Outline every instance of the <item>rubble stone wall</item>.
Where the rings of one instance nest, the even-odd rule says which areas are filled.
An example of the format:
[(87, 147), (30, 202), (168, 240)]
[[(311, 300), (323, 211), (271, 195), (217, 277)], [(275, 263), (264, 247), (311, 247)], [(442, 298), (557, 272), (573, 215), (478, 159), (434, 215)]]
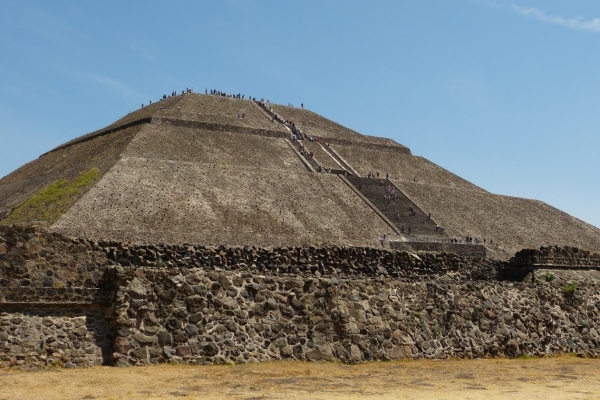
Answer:
[(241, 272), (192, 269), (182, 273), (176, 270), (140, 268), (120, 271), (118, 275), (125, 280), (118, 291), (117, 335), (111, 361), (117, 365), (139, 365), (164, 362), (209, 363), (240, 363), (286, 359), (355, 362), (370, 360), (392, 360), (400, 358), (426, 358), (518, 356), (524, 354), (539, 356), (569, 353), (597, 356), (599, 352), (600, 301), (598, 279), (580, 285), (574, 294), (565, 294), (562, 279), (535, 284), (466, 279), (461, 273), (422, 276), (418, 279), (391, 279), (381, 276), (353, 278), (272, 276)]
[(560, 247), (556, 246), (543, 246), (538, 249), (524, 249), (516, 253), (510, 262), (514, 265), (542, 265), (546, 264), (563, 265), (585, 267), (600, 267), (600, 254), (584, 250), (569, 246)]
[(393, 249), (403, 251), (414, 251), (437, 252), (454, 253), (460, 256), (474, 257), (479, 258), (487, 258), (487, 251), (485, 246), (481, 245), (448, 243), (422, 242), (390, 242), (390, 247)]
[(23, 305), (10, 305), (2, 304), (0, 315), (0, 366), (11, 367), (23, 367), (27, 369), (38, 369), (53, 366), (72, 368), (73, 367), (87, 367), (108, 364), (113, 345), (113, 336), (112, 329), (105, 316), (103, 308), (84, 305), (74, 307), (68, 304), (32, 304)]
[[(576, 353), (596, 357), (600, 352), (600, 272), (595, 268), (565, 270), (544, 269), (534, 281), (516, 282), (504, 280), (504, 270), (515, 266), (501, 261), (460, 256), (453, 253), (412, 253), (369, 248), (341, 247), (306, 248), (208, 247), (185, 245), (153, 245), (143, 246), (67, 238), (38, 227), (0, 227), (0, 365), (34, 369), (50, 366), (81, 367), (102, 364), (124, 366), (168, 362), (205, 364), (216, 363), (241, 363), (285, 359), (353, 362), (407, 358), (462, 358)], [(568, 249), (580, 259), (587, 253)]]

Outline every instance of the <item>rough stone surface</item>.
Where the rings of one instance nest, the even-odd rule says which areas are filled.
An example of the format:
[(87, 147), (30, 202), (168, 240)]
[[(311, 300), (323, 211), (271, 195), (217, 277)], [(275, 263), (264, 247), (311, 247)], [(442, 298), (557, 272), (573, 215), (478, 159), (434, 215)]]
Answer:
[(129, 142), (139, 130), (139, 127), (133, 127), (120, 131), (108, 136), (99, 137), (93, 140), (75, 145), (66, 149), (47, 154), (27, 164), (6, 176), (0, 179), (0, 221), (9, 215), (12, 209), (18, 206), (40, 190), (61, 179), (73, 179), (81, 172), (86, 171), (94, 167), (98, 168), (103, 174), (115, 164)]
[[(86, 306), (79, 308), (68, 308), (56, 309), (29, 307), (24, 308), (8, 307), (2, 304), (0, 315), (0, 366), (9, 367), (18, 366), (29, 369), (36, 369), (50, 366), (69, 367), (86, 367), (107, 364), (113, 348), (113, 336), (102, 309)], [(114, 345), (114, 349), (125, 351), (127, 344), (123, 346)]]
[[(202, 279), (206, 297), (194, 295), (194, 288), (168, 270), (153, 268), (142, 268), (147, 285), (154, 287), (154, 293), (142, 305), (125, 299), (127, 275), (140, 275), (139, 269), (122, 272), (125, 280), (117, 298), (123, 316), (120, 320), (129, 330), (127, 352), (112, 354), (118, 365), (138, 365), (151, 363), (176, 362), (207, 364), (218, 362), (242, 363), (285, 359), (357, 362), (368, 360), (391, 360), (401, 358), (462, 358), (529, 355), (538, 356), (573, 353), (596, 357), (600, 353), (598, 329), (600, 321), (599, 273), (588, 275), (573, 297), (566, 296), (562, 288), (566, 281), (560, 278), (551, 283), (545, 282), (534, 285), (485, 279), (473, 280), (463, 272), (423, 275), (408, 279), (391, 279), (381, 276), (335, 279), (327, 278), (262, 275), (228, 271), (223, 274), (239, 283), (236, 292), (227, 291), (220, 283), (211, 280), (205, 269), (190, 269)], [(145, 330), (147, 310), (160, 310), (159, 324), (164, 339), (151, 343), (150, 339), (141, 342), (133, 332)], [(137, 357), (136, 349), (147, 346), (150, 357)], [(186, 312), (181, 311), (181, 304), (186, 304)]]
[[(500, 257), (503, 247), (511, 255), (525, 247), (537, 248), (541, 246), (555, 245), (579, 247), (594, 251), (600, 251), (600, 230), (553, 207), (540, 201), (493, 194), (482, 191), (433, 184), (429, 185), (423, 182), (399, 182), (395, 183), (426, 212), (432, 214), (438, 223), (446, 228), (446, 233), (451, 237), (463, 238), (468, 235), (481, 238), (487, 238), (488, 249), (493, 256)], [(491, 246), (490, 239), (494, 242)]]
[(64, 234), (97, 239), (108, 238), (139, 243), (188, 243), (273, 246), (325, 244), (377, 246), (380, 235), (396, 236), (388, 225), (336, 175), (319, 174), (246, 167), (242, 170), (236, 167), (202, 163), (183, 163), (164, 160), (137, 158), (123, 158), (94, 187), (53, 226), (53, 230)]
[[(275, 248), (177, 245), (132, 245), (124, 243), (69, 239), (37, 227), (1, 227), (0, 232), (0, 278), (2, 294), (0, 301), (0, 365), (34, 370), (50, 366), (81, 367), (104, 364), (123, 366), (168, 362), (202, 364), (255, 362), (284, 359), (354, 362), (406, 358), (459, 358), (534, 355), (538, 356), (573, 353), (596, 358), (600, 352), (600, 256), (574, 247), (545, 247), (520, 251), (510, 262), (461, 256), (451, 253), (411, 253), (368, 248), (340, 247)], [(506, 281), (507, 273), (516, 269), (531, 271), (532, 280)], [(71, 287), (45, 288), (43, 276), (52, 276), (56, 285), (71, 282)], [(59, 269), (48, 268), (56, 260), (65, 260)], [(540, 256), (546, 257), (541, 267), (538, 262)]]

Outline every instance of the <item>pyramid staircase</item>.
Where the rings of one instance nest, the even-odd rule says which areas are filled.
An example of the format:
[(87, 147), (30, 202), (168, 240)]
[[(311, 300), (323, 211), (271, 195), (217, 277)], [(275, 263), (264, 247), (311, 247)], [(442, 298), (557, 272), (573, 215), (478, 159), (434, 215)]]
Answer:
[[(436, 223), (422, 210), (417, 206), (398, 188), (392, 183), (386, 179), (366, 178), (353, 175), (347, 177), (347, 180), (353, 184), (359, 191), (391, 221), (395, 224), (398, 229), (411, 240), (419, 240), (436, 239), (440, 241), (449, 239), (448, 235), (441, 229), (436, 229)], [(396, 196), (392, 195), (395, 190)]]
[(326, 145), (321, 145), (324, 151), (328, 153), (342, 168), (343, 170), (348, 172), (348, 174), (352, 174), (358, 176), (359, 174), (342, 159), (337, 152), (328, 145), (330, 144), (324, 144)]

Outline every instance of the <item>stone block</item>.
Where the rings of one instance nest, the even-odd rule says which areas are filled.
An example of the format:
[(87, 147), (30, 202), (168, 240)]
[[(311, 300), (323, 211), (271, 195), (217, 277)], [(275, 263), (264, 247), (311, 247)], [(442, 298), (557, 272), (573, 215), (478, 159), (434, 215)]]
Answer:
[(146, 335), (140, 332), (137, 333), (133, 335), (133, 337), (138, 343), (144, 346), (146, 346), (154, 344), (158, 337), (154, 336)]

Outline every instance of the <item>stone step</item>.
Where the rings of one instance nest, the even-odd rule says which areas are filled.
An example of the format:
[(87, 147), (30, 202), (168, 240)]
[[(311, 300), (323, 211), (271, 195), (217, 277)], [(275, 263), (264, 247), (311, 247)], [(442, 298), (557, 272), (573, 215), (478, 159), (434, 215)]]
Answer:
[(335, 159), (342, 168), (347, 171), (351, 174), (353, 174), (357, 175), (353, 169), (343, 160), (341, 158), (335, 151), (333, 151), (328, 144), (326, 144), (322, 146), (325, 151), (334, 159)]
[(316, 172), (323, 172), (323, 168), (314, 158), (309, 155), (309, 151), (303, 145), (300, 141), (293, 139), (292, 138), (291, 142), (301, 155), (311, 166)]
[[(385, 179), (365, 178), (354, 176), (348, 176), (348, 180), (391, 221), (405, 234), (414, 236), (418, 235), (435, 238), (446, 239), (449, 237), (440, 229), (436, 231), (436, 223), (408, 197), (398, 188), (389, 181)], [(397, 195), (395, 199), (392, 195), (390, 201), (386, 200), (386, 196), (391, 196), (394, 189)]]

